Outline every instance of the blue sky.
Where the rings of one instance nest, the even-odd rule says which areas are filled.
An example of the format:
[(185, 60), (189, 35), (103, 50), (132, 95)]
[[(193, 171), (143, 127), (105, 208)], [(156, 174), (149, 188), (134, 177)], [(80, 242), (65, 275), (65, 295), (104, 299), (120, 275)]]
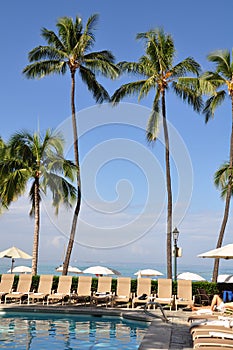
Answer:
[[(44, 43), (40, 35), (41, 27), (56, 30), (55, 24), (59, 17), (81, 15), (85, 24), (88, 17), (95, 12), (99, 14), (95, 50), (109, 49), (118, 60), (136, 61), (144, 52), (142, 43), (135, 40), (136, 34), (154, 28), (161, 27), (173, 36), (177, 52), (177, 62), (189, 56), (195, 57), (205, 71), (213, 67), (206, 59), (207, 54), (218, 49), (232, 49), (232, 0), (227, 0), (220, 6), (216, 0), (197, 1), (190, 6), (184, 0), (160, 2), (152, 0), (138, 1), (125, 1), (119, 0), (115, 3), (108, 1), (42, 0), (32, 6), (31, 1), (10, 2), (4, 1), (1, 5), (2, 54), (0, 59), (1, 93), (1, 136), (6, 140), (13, 132), (24, 129), (44, 131), (48, 128), (67, 130), (69, 142), (71, 137), (69, 129), (70, 113), (70, 76), (53, 76), (38, 80), (27, 80), (21, 73), (28, 62), (27, 55), (32, 48)], [(77, 79), (76, 105), (80, 114), (79, 121), (84, 200), (77, 238), (71, 260), (119, 261), (117, 260), (150, 262), (155, 267), (157, 262), (166, 262), (165, 227), (166, 210), (164, 176), (164, 159), (161, 134), (159, 141), (154, 147), (147, 148), (144, 131), (152, 102), (152, 94), (138, 104), (137, 98), (126, 99), (127, 103), (113, 111), (109, 106), (95, 107), (93, 99), (83, 84)], [(183, 249), (183, 256), (178, 263), (203, 264), (196, 256), (202, 252), (215, 247), (223, 212), (224, 204), (213, 184), (213, 175), (219, 165), (228, 158), (231, 118), (231, 110), (229, 100), (217, 110), (214, 120), (205, 125), (203, 116), (199, 115), (172, 94), (167, 95), (167, 114), (174, 137), (174, 148), (179, 147), (172, 160), (174, 197), (175, 205), (174, 225), (180, 230), (179, 244)], [(2, 250), (14, 244), (30, 252), (32, 248), (33, 222), (28, 218), (29, 207), (27, 196), (13, 204), (9, 211), (0, 217), (1, 246)], [(40, 246), (40, 259), (62, 259), (72, 213), (68, 213), (62, 208), (58, 219), (54, 217), (48, 201), (43, 201)], [(110, 94), (130, 77), (123, 76), (114, 82), (99, 78)], [(232, 219), (228, 224), (224, 243), (231, 242)], [(205, 260), (205, 264), (213, 263)]]

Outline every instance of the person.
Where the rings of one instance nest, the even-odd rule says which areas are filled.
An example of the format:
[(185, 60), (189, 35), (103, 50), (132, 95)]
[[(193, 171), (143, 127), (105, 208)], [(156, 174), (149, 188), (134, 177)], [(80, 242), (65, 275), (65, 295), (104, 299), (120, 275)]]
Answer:
[(203, 309), (210, 309), (211, 311), (215, 311), (224, 312), (225, 308), (229, 308), (233, 310), (233, 302), (230, 302), (224, 303), (220, 295), (216, 294), (215, 294), (213, 298), (210, 306), (192, 307), (192, 309), (193, 311)]

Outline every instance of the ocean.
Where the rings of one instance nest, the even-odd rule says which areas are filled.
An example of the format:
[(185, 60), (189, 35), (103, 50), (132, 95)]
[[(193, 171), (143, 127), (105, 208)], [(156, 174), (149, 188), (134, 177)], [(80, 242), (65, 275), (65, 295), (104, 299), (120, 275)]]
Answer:
[[(134, 275), (138, 270), (147, 269), (154, 269), (159, 271), (164, 274), (164, 277), (166, 277), (166, 266), (163, 264), (155, 263), (129, 262), (125, 263), (125, 262), (110, 263), (101, 261), (81, 261), (75, 263), (71, 262), (71, 266), (78, 267), (81, 271), (91, 266), (99, 265), (108, 267), (116, 270), (120, 272), (122, 276), (127, 276), (133, 278), (138, 278)], [(214, 260), (210, 259), (200, 259), (200, 264), (196, 265), (187, 265), (179, 264), (179, 260), (177, 266), (177, 274), (184, 272), (190, 272), (197, 273), (208, 281), (211, 281)], [(57, 272), (56, 269), (61, 263), (61, 261), (41, 261), (38, 265), (38, 274), (46, 274), (61, 275), (61, 273)], [(233, 260), (229, 260), (225, 261), (221, 260), (220, 265), (219, 274), (224, 274), (233, 275)], [(0, 274), (9, 272), (11, 265), (11, 259), (7, 258), (2, 258), (0, 261)], [(31, 260), (15, 259), (14, 266), (31, 266)], [(76, 275), (75, 273), (70, 275)]]

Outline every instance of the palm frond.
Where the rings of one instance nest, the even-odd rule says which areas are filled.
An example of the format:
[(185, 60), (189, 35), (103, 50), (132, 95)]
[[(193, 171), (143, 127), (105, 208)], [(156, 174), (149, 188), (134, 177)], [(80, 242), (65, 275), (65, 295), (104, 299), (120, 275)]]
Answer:
[(42, 78), (48, 75), (55, 74), (65, 74), (67, 70), (67, 62), (59, 61), (54, 61), (56, 60), (52, 61), (45, 61), (37, 62), (27, 66), (23, 69), (23, 73), (26, 77), (31, 79), (38, 78)]
[(147, 138), (148, 142), (152, 142), (156, 141), (159, 131), (160, 113), (160, 102), (159, 97), (160, 99), (160, 94), (159, 90), (158, 90), (153, 103), (153, 108), (148, 121), (147, 128)]
[(156, 64), (147, 56), (141, 56), (139, 60), (139, 64), (137, 73), (138, 73), (147, 77), (156, 76), (154, 77), (159, 77), (159, 70), (157, 70)]
[(175, 56), (175, 50), (174, 43), (172, 38), (170, 34), (166, 34), (162, 28), (157, 29), (153, 29), (145, 33), (139, 33), (136, 38), (141, 40), (141, 38), (145, 39), (146, 45), (146, 52), (150, 59), (153, 63), (155, 70), (161, 73), (170, 70), (173, 64), (174, 54)]
[(90, 16), (87, 21), (86, 25), (84, 29), (84, 33), (91, 37), (93, 41), (95, 41), (95, 37), (93, 32), (96, 28), (97, 24), (98, 24), (99, 16), (98, 14), (94, 14)]
[(90, 69), (91, 69), (93, 73), (100, 73), (104, 76), (113, 79), (117, 78), (119, 74), (119, 68), (111, 61), (114, 61), (114, 57), (110, 52), (104, 51), (102, 52), (98, 52), (89, 54), (84, 57), (85, 66)]
[(43, 180), (41, 184), (41, 188), (43, 188), (46, 194), (48, 188), (52, 195), (52, 203), (55, 208), (55, 211), (56, 215), (58, 214), (59, 204), (62, 203), (68, 207), (70, 208), (74, 202), (77, 197), (77, 191), (75, 187), (64, 178), (60, 176), (55, 173), (45, 173), (43, 177)]
[(225, 99), (226, 93), (223, 89), (222, 91), (217, 92), (212, 96), (205, 102), (205, 106), (203, 110), (203, 114), (205, 115), (205, 122), (207, 123), (212, 116), (213, 118), (216, 109), (223, 101)]
[[(60, 51), (66, 51), (66, 47), (64, 46), (62, 42), (56, 34), (56, 33), (52, 31), (45, 28), (42, 28), (41, 31), (41, 35), (49, 45), (51, 47), (56, 49)], [(31, 56), (30, 52), (29, 54), (29, 58)], [(31, 61), (33, 60), (31, 57)], [(32, 49), (31, 53), (33, 51)]]
[(187, 75), (187, 73), (192, 73), (198, 76), (200, 74), (201, 70), (201, 66), (191, 57), (187, 57), (187, 58), (180, 62), (172, 68), (172, 76), (175, 77), (183, 77)]
[(82, 31), (83, 27), (82, 26), (82, 22), (81, 18), (76, 17), (76, 21), (74, 25), (74, 26), (76, 33), (75, 41), (73, 47), (73, 51), (76, 55), (76, 57), (81, 57), (90, 50), (93, 46), (95, 41), (95, 37), (94, 32), (98, 19), (98, 16), (99, 15), (95, 14), (89, 17), (83, 32)]
[(148, 95), (149, 91), (153, 88), (155, 89), (157, 84), (156, 80), (153, 76), (149, 78), (148, 78), (141, 87), (138, 97), (139, 102), (143, 97), (144, 97)]
[(29, 61), (30, 62), (39, 61), (43, 59), (50, 61), (56, 61), (60, 60), (64, 61), (65, 59), (67, 62), (69, 55), (65, 50), (58, 50), (58, 49), (51, 46), (38, 46), (30, 51), (28, 55)]
[[(204, 81), (208, 82), (214, 91), (218, 88), (222, 86), (226, 86), (226, 79), (220, 75), (220, 74), (216, 72), (207, 71), (201, 75), (200, 80), (200, 84), (206, 82)], [(205, 93), (205, 90), (203, 90), (203, 93)], [(208, 94), (208, 89), (207, 92)]]
[(193, 109), (198, 112), (201, 112), (203, 105), (202, 95), (199, 90), (199, 86), (198, 79), (194, 78), (187, 78), (183, 77), (177, 81), (173, 81), (172, 83), (172, 87), (177, 96), (179, 96), (182, 100), (186, 102), (190, 105), (193, 106)]
[(68, 17), (61, 17), (57, 22), (56, 26), (58, 30), (58, 34), (60, 39), (62, 43), (64, 48), (70, 53), (72, 52), (72, 50), (76, 44), (76, 34), (75, 29), (72, 18)]
[(233, 196), (233, 177), (232, 168), (230, 168), (229, 163), (230, 162), (224, 162), (215, 173), (214, 176), (214, 183), (217, 189), (219, 189), (221, 192), (221, 198), (225, 198), (227, 193), (229, 182), (230, 180), (230, 182), (232, 193)]
[(115, 62), (115, 58), (111, 51), (106, 50), (102, 50), (104, 51), (93, 52), (86, 54), (84, 58), (86, 60), (97, 60), (99, 59), (104, 61), (113, 63)]
[(52, 153), (52, 157), (63, 156), (64, 143), (64, 139), (61, 133), (55, 132), (57, 133), (55, 133), (48, 129), (46, 132), (46, 133), (40, 146), (41, 150), (41, 156), (43, 156), (43, 158), (46, 158), (49, 157)]
[(144, 74), (144, 65), (143, 65), (139, 62), (140, 63), (134, 62), (129, 62), (123, 61), (118, 63), (117, 64), (117, 68), (118, 66), (122, 74), (123, 73), (127, 73), (140, 74)]
[(116, 90), (111, 98), (111, 102), (112, 102), (114, 106), (116, 104), (125, 97), (127, 96), (134, 95), (138, 94), (143, 86), (145, 84), (146, 80), (140, 80), (142, 81), (133, 82), (126, 84), (122, 85), (119, 89)]
[[(27, 172), (23, 170), (17, 169), (16, 168), (13, 172), (9, 171), (7, 175), (4, 179), (1, 176), (1, 183), (0, 196), (2, 203), (6, 206), (8, 206), (25, 192), (27, 182), (29, 177)], [(1, 164), (0, 167), (1, 169)]]
[(89, 91), (91, 91), (97, 103), (102, 103), (105, 101), (110, 101), (110, 97), (107, 91), (101, 84), (97, 81), (95, 76), (90, 70), (83, 66), (80, 66), (80, 74), (83, 81), (87, 86)]
[(210, 53), (207, 57), (208, 60), (215, 63), (216, 65), (216, 71), (217, 73), (221, 73), (224, 77), (231, 80), (233, 72), (231, 68), (231, 59), (229, 50), (217, 50), (217, 51)]

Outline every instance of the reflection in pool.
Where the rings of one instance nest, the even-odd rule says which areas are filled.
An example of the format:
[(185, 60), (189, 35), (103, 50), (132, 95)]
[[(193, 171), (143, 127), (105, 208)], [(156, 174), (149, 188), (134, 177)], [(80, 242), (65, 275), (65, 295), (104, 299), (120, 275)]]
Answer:
[(7, 313), (0, 315), (0, 344), (1, 349), (26, 349), (31, 350), (54, 349), (58, 350), (87, 349), (125, 349), (129, 350), (133, 349), (137, 349), (149, 325), (143, 322), (135, 322), (116, 317), (100, 317), (81, 315), (73, 316), (54, 314), (34, 314), (30, 313), (24, 314)]

